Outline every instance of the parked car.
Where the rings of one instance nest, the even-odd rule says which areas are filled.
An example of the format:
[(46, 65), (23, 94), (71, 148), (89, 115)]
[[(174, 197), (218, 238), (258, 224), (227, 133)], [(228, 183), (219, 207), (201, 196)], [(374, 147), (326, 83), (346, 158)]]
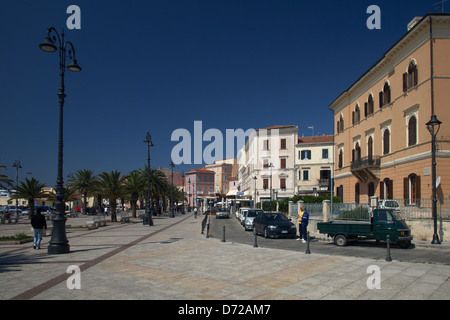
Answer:
[(247, 215), (248, 210), (252, 209), (250, 208), (242, 208), (239, 210), (240, 214), (239, 212), (239, 217), (238, 219), (241, 225), (243, 225), (243, 222), (245, 218), (246, 213)]
[(253, 222), (255, 217), (264, 212), (262, 209), (251, 209), (246, 211), (244, 220), (242, 224), (243, 224), (245, 231), (249, 230), (253, 230)]
[(396, 200), (384, 199), (378, 201), (378, 208), (381, 209), (388, 209), (393, 210), (399, 213), (401, 212), (400, 206), (398, 202)]
[(253, 224), (254, 232), (257, 234), (263, 234), (265, 238), (273, 238), (284, 237), (295, 238), (296, 234), (296, 228), (295, 224), (290, 221), (286, 216), (281, 213), (271, 213), (263, 212), (253, 219)]
[(230, 217), (229, 215), (229, 211), (228, 213), (227, 209), (219, 209), (216, 213), (216, 219), (221, 218), (228, 218)]

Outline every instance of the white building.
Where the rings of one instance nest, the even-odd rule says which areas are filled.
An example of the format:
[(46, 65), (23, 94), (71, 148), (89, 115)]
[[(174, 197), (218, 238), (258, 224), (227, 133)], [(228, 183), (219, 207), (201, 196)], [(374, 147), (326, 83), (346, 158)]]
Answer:
[(239, 191), (243, 193), (246, 198), (256, 198), (256, 203), (273, 199), (277, 199), (291, 197), (295, 194), (297, 186), (296, 181), (295, 152), (298, 136), (298, 127), (293, 125), (287, 126), (273, 126), (256, 130), (251, 133), (246, 144), (238, 153), (237, 157), (239, 169), (238, 173), (239, 185)]
[(299, 137), (295, 148), (296, 152), (296, 162), (295, 166), (297, 171), (297, 194), (326, 194), (330, 193), (331, 174), (333, 169), (333, 135), (326, 136)]

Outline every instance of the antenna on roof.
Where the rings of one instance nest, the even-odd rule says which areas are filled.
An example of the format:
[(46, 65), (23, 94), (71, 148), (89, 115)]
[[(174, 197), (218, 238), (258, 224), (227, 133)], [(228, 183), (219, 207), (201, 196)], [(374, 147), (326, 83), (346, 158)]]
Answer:
[(314, 136), (314, 126), (309, 126), (308, 129), (312, 129), (312, 136)]
[(439, 5), (441, 5), (441, 8), (443, 14), (445, 10), (444, 9), (444, 3), (448, 1), (446, 0), (441, 0), (441, 1), (436, 3), (433, 5), (435, 8)]

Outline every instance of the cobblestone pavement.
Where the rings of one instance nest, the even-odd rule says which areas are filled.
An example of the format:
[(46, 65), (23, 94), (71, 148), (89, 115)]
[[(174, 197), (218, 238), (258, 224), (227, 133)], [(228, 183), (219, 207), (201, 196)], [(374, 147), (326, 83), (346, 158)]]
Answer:
[[(303, 252), (260, 247), (212, 238), (207, 238), (201, 234), (201, 217), (195, 219), (190, 213), (170, 218), (166, 216), (154, 218), (154, 227), (144, 226), (141, 219), (132, 219), (130, 223), (111, 223), (94, 230), (68, 228), (67, 233), (71, 251), (67, 254), (49, 256), (46, 249), (50, 236), (44, 238), (41, 250), (34, 250), (31, 243), (0, 245), (0, 299), (26, 300), (31, 299), (54, 300), (259, 300), (336, 299), (342, 300), (439, 299), (448, 300), (450, 296), (450, 266), (445, 264), (417, 263), (398, 261), (387, 262), (381, 259), (375, 259)], [(0, 235), (21, 231), (31, 232), (27, 221), (16, 224), (0, 225)], [(68, 218), (67, 226), (85, 226), (89, 217)], [(80, 267), (80, 273), (67, 273), (68, 267), (73, 265)], [(80, 289), (68, 289), (75, 284), (78, 275)]]

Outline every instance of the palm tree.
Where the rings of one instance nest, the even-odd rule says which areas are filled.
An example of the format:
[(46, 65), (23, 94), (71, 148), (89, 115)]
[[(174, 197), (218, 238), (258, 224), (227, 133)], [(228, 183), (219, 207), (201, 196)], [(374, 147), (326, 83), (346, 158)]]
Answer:
[(112, 171), (108, 173), (104, 172), (99, 175), (99, 179), (98, 186), (100, 190), (104, 197), (109, 198), (109, 203), (111, 207), (111, 222), (117, 222), (116, 209), (116, 201), (123, 196), (125, 190), (124, 185), (124, 178), (120, 177), (121, 173), (117, 171)]
[[(13, 180), (9, 179), (8, 176), (1, 174), (0, 175), (0, 188), (2, 188), (8, 191), (13, 184)], [(6, 170), (6, 166), (4, 165), (0, 165), (0, 169), (2, 169)]]
[(19, 185), (16, 188), (11, 199), (27, 199), (30, 213), (28, 214), (30, 219), (34, 212), (34, 200), (38, 198), (43, 198), (48, 196), (43, 189), (47, 186), (44, 184), (39, 182), (37, 179), (33, 178), (30, 180), (26, 177), (25, 182), (21, 181)]
[[(79, 198), (76, 192), (78, 191), (75, 188), (75, 187), (68, 185), (67, 185), (63, 187), (64, 203), (70, 202), (72, 201), (79, 200)], [(55, 191), (51, 191), (49, 195), (49, 196), (48, 200), (51, 201), (55, 202), (56, 200), (56, 195)], [(57, 188), (53, 189), (56, 190), (56, 189)]]
[(136, 219), (136, 204), (140, 194), (143, 193), (146, 187), (146, 181), (143, 175), (138, 171), (137, 170), (130, 172), (125, 178), (125, 189), (126, 193), (129, 193), (131, 197), (132, 217)]
[[(155, 169), (150, 169), (150, 196), (151, 194), (150, 204), (153, 200), (159, 207), (159, 199), (162, 198), (164, 199), (167, 193), (168, 181), (163, 172)], [(139, 171), (144, 178), (145, 182), (145, 192), (146, 194), (148, 189), (147, 184), (147, 179), (149, 170), (147, 165)]]
[(79, 191), (83, 196), (83, 214), (86, 214), (87, 199), (87, 195), (93, 192), (95, 187), (95, 183), (96, 177), (93, 170), (83, 169), (75, 172), (74, 176), (69, 180), (69, 185)]

